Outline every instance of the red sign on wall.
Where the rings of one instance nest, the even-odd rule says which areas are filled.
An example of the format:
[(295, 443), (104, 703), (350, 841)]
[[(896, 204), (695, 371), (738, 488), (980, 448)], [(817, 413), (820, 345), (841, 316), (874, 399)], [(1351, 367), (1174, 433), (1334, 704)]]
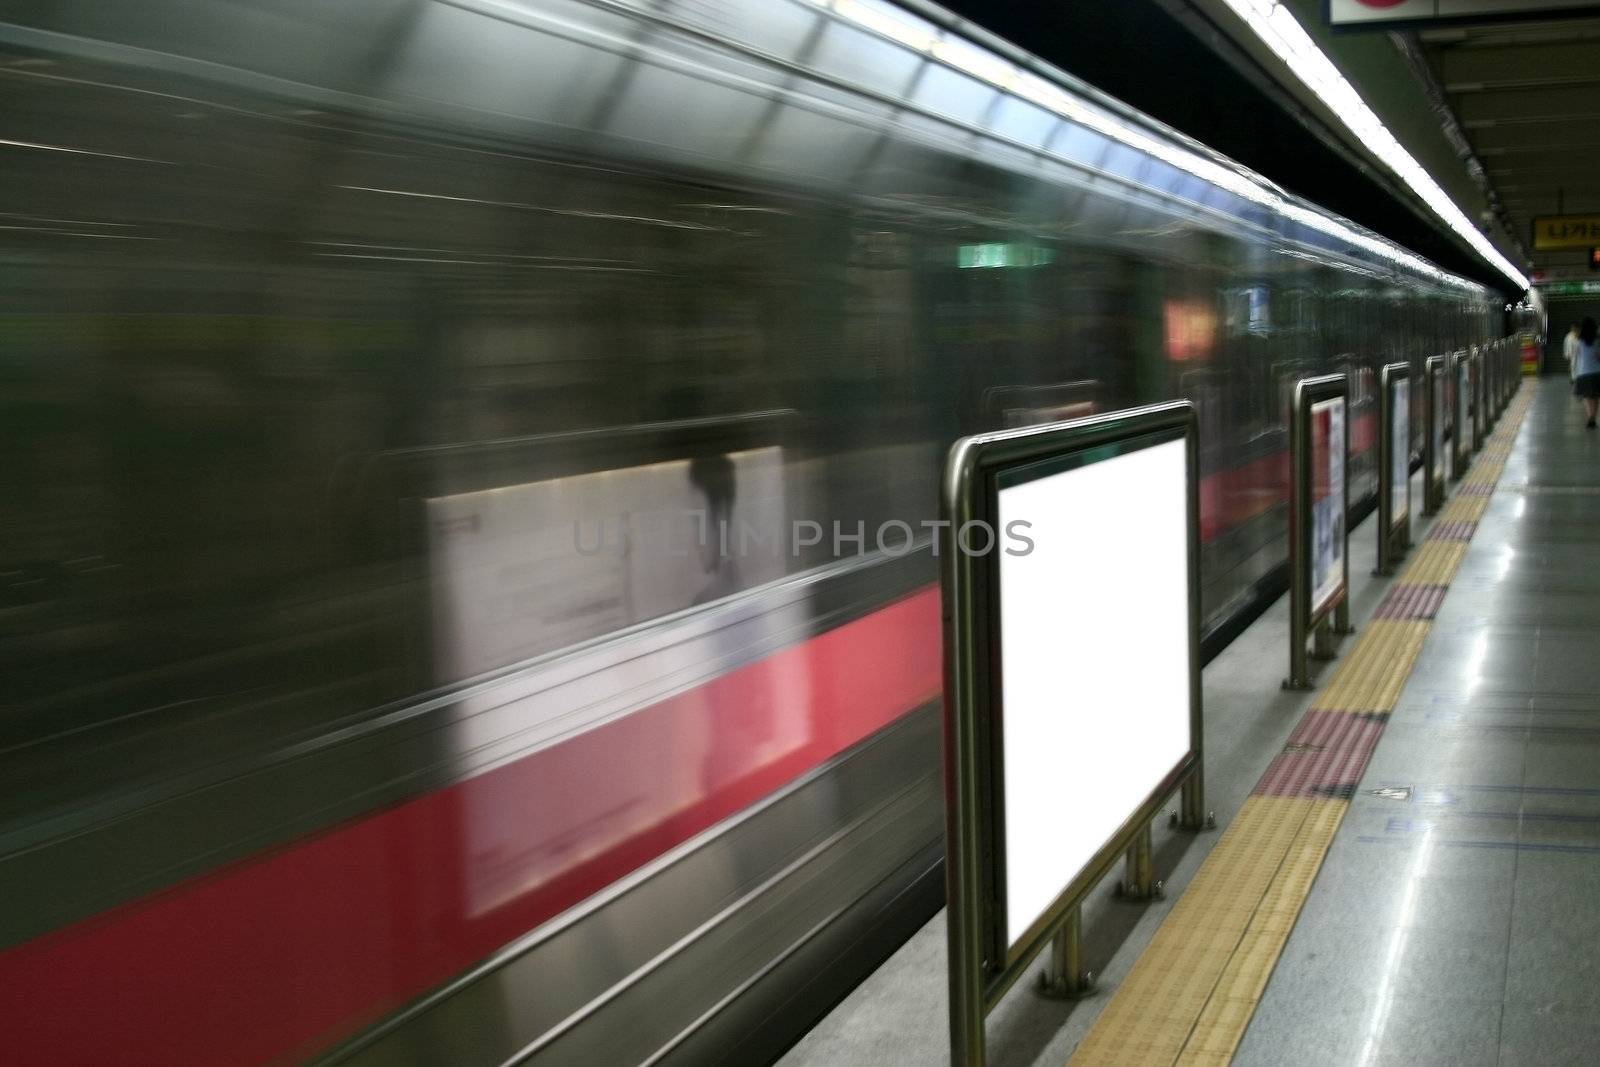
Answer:
[(1415, 19), (1432, 19), (1437, 17), (1435, 0), (1329, 0), (1329, 18), (1332, 25), (1358, 25)]
[(1472, 22), (1511, 16), (1526, 18), (1587, 14), (1583, 9), (1593, 7), (1593, 0), (1328, 0), (1329, 23), (1335, 27), (1384, 29), (1397, 22)]

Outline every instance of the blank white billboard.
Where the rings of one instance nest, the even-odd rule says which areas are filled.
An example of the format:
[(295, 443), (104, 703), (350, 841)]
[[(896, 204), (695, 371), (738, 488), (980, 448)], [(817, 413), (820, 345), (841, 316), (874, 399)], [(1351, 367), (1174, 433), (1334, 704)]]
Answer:
[(1020, 542), (1000, 537), (999, 589), (1002, 746), (1007, 937), (1012, 947), (1191, 751), (1187, 445), (1181, 438), (998, 490), (1000, 531), (1022, 520), (1034, 547), (1026, 556), (1003, 553)]

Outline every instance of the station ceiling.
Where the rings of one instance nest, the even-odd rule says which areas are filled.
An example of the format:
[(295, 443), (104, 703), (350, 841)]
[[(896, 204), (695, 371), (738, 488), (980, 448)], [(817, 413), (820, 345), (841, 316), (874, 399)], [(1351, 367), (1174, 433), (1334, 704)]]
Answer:
[[(1374, 230), (1448, 269), (1505, 290), (1506, 278), (1446, 230), (1401, 184), (1334, 128), (1334, 120), (1313, 101), (1292, 93), (1245, 43), (1230, 40), (1214, 10), (1222, 0), (1121, 0), (1111, 3), (1024, 0), (941, 0), (944, 6), (1253, 169), (1292, 192)], [(1414, 110), (1413, 127), (1439, 142), (1431, 147), (1444, 163), (1418, 155), (1423, 164), (1458, 180), (1441, 182), (1471, 216), (1482, 206), (1459, 160), (1444, 141), (1398, 53), (1381, 35), (1363, 34), (1350, 43), (1387, 61), (1374, 63)]]
[(1421, 48), (1512, 223), (1522, 234), (1535, 268), (1551, 279), (1600, 276), (1590, 272), (1588, 248), (1538, 251), (1531, 238), (1534, 216), (1600, 212), (1600, 16), (1543, 22), (1504, 22), (1456, 28), (1424, 29), (1416, 34)]

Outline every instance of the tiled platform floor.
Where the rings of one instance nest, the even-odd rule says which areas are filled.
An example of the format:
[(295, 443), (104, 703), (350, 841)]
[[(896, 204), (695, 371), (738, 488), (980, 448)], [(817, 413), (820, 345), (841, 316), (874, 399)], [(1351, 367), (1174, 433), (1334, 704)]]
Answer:
[(1494, 494), (1445, 597), (1426, 642), (1234, 1060), (1236, 1065), (1343, 1064), (1555, 1065), (1600, 1063), (1600, 431), (1587, 431), (1565, 379), (1542, 379)]

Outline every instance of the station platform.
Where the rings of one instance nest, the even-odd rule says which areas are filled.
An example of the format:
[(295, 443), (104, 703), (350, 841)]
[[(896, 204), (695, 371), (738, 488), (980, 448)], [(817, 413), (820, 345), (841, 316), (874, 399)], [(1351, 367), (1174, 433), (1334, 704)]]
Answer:
[[(1119, 902), (1110, 877), (1083, 906), (1085, 964), (1099, 973), (1096, 993), (1076, 1002), (1049, 1000), (1019, 981), (987, 1019), (990, 1064), (1555, 1064), (1592, 1062), (1599, 1043), (1600, 911), (1600, 656), (1596, 656), (1600, 574), (1588, 566), (1600, 526), (1600, 434), (1586, 429), (1565, 377), (1526, 381), (1438, 515), (1416, 521), (1410, 553), (1393, 577), (1375, 577), (1375, 517), (1351, 532), (1351, 607), (1356, 629), (1305, 692), (1285, 691), (1286, 597), (1204, 669), (1206, 795), (1220, 828), (1192, 835), (1157, 820), (1153, 854), (1167, 897), (1149, 905)], [(782, 1059), (785, 1066), (948, 1062), (945, 919), (941, 912)]]

